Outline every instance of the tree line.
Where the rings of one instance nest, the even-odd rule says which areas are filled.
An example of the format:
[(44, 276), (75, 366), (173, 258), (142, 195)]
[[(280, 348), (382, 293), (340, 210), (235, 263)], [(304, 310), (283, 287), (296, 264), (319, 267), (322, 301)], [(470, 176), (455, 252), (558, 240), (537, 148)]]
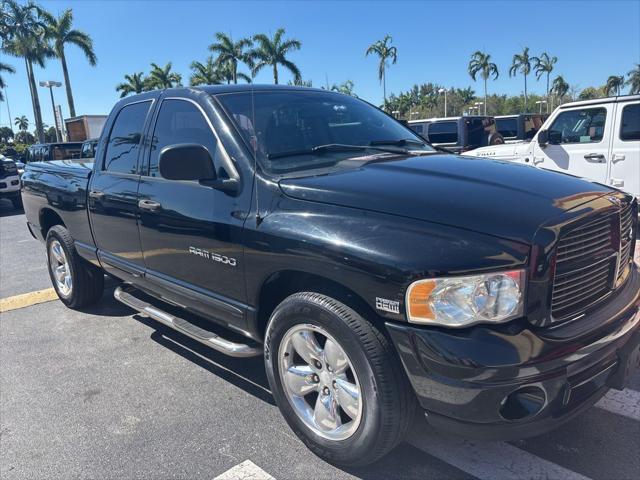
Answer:
[[(556, 105), (568, 100), (595, 98), (620, 94), (625, 86), (629, 86), (629, 94), (640, 93), (640, 63), (625, 75), (611, 75), (601, 87), (587, 87), (579, 91), (578, 87), (569, 85), (561, 74), (551, 78), (559, 58), (544, 52), (537, 56), (531, 55), (528, 46), (515, 54), (508, 69), (509, 76), (522, 75), (524, 87), (523, 95), (509, 96), (488, 93), (489, 81), (497, 79), (500, 74), (498, 65), (492, 61), (490, 54), (479, 50), (472, 53), (466, 70), (473, 81), (482, 80), (484, 101), (480, 101), (471, 87), (461, 89), (426, 83), (415, 85), (406, 91), (387, 96), (386, 82), (388, 70), (397, 62), (398, 50), (389, 34), (382, 38), (365, 48), (364, 55), (377, 57), (377, 76), (383, 90), (383, 108), (397, 116), (407, 118), (480, 113), (495, 115), (517, 113), (534, 110), (536, 105), (548, 112)], [(2, 51), (23, 61), (27, 75), (35, 122), (35, 135), (41, 143), (56, 130), (43, 124), (40, 104), (34, 73), (34, 66), (44, 67), (47, 60), (57, 59), (61, 62), (70, 116), (76, 116), (76, 112), (65, 51), (66, 46), (75, 46), (83, 52), (90, 65), (95, 66), (97, 62), (91, 37), (86, 33), (73, 27), (73, 10), (67, 9), (57, 17), (31, 1), (23, 4), (15, 0), (2, 0), (0, 23), (0, 37), (2, 41)], [(300, 67), (290, 59), (290, 53), (301, 49), (302, 41), (286, 37), (285, 28), (279, 28), (273, 35), (259, 34), (234, 40), (231, 35), (221, 32), (215, 34), (213, 43), (208, 46), (209, 56), (201, 61), (193, 61), (190, 65), (189, 85), (235, 84), (241, 81), (250, 83), (261, 70), (270, 69), (275, 84), (280, 83), (280, 70), (285, 69), (293, 75), (292, 85), (312, 86), (311, 80), (303, 80)], [(172, 61), (164, 65), (151, 63), (149, 71), (126, 74), (123, 81), (114, 87), (121, 97), (150, 90), (175, 87), (183, 84), (183, 75), (173, 70)], [(356, 96), (353, 81), (347, 80), (340, 84), (321, 86), (328, 89)], [(543, 79), (545, 83), (545, 95), (529, 94), (529, 75), (535, 75), (537, 81)], [(15, 66), (0, 61), (0, 102), (5, 85), (3, 74), (15, 73)], [(28, 119), (23, 115), (13, 120), (24, 140), (28, 140)], [(5, 138), (8, 132), (1, 131), (0, 138)]]
[[(37, 4), (30, 2), (22, 4), (15, 0), (2, 0), (0, 15), (0, 38), (2, 42), (2, 51), (9, 55), (24, 61), (32, 104), (38, 141), (42, 142), (46, 139), (40, 103), (34, 72), (34, 65), (44, 68), (47, 59), (57, 59), (61, 62), (70, 116), (76, 116), (76, 112), (65, 51), (67, 44), (79, 47), (91, 65), (95, 66), (97, 62), (91, 37), (86, 33), (73, 27), (73, 14), (71, 9), (66, 9), (60, 16), (55, 16)], [(14, 67), (3, 63), (0, 67), (0, 72), (14, 73)], [(4, 87), (4, 81), (0, 76), (0, 86)]]

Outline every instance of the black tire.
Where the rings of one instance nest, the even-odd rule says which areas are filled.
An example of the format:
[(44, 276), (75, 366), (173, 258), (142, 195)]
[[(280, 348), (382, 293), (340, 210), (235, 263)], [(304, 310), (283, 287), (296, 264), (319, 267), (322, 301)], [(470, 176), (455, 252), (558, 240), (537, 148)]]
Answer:
[[(269, 322), (264, 345), (266, 370), (272, 393), (281, 412), (296, 435), (317, 455), (333, 464), (345, 466), (362, 466), (373, 462), (382, 457), (403, 440), (416, 411), (416, 399), (397, 355), (389, 341), (377, 328), (348, 306), (330, 297), (317, 293), (303, 292), (289, 296), (274, 311)], [(351, 361), (360, 383), (362, 405), (362, 418), (358, 427), (351, 436), (343, 440), (329, 440), (319, 435), (303, 422), (293, 408), (285, 392), (280, 375), (279, 348), (284, 336), (294, 325), (311, 324), (321, 327), (339, 341), (340, 345)]]
[[(79, 256), (75, 248), (72, 237), (66, 228), (60, 225), (56, 225), (49, 230), (46, 237), (46, 242), (49, 274), (54, 288), (61, 301), (70, 308), (79, 308), (96, 303), (101, 298), (104, 288), (104, 274), (101, 269), (91, 264)], [(59, 290), (52, 268), (51, 255), (51, 243), (56, 239), (61, 245), (67, 260), (72, 280), (72, 287), (70, 292), (67, 296)]]

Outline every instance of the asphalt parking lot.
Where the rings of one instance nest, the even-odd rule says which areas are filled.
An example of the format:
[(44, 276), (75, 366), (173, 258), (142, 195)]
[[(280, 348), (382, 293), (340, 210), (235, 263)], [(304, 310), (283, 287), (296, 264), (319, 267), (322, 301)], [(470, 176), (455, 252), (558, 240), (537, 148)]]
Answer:
[[(71, 311), (55, 300), (0, 313), (0, 475), (1, 479), (70, 478), (308, 479), (312, 478), (417, 479), (454, 478), (502, 479), (512, 478), (613, 479), (640, 479), (640, 371), (636, 371), (628, 390), (610, 393), (586, 413), (549, 434), (516, 442), (475, 442), (447, 436), (431, 429), (422, 419), (416, 422), (408, 440), (379, 463), (363, 469), (340, 470), (313, 456), (291, 432), (272, 401), (261, 359), (232, 359), (209, 349), (147, 318), (143, 318), (111, 298), (114, 284), (108, 284), (101, 304), (84, 311)], [(23, 213), (12, 211), (10, 202), (0, 201), (0, 299), (50, 288), (43, 246), (28, 235)]]

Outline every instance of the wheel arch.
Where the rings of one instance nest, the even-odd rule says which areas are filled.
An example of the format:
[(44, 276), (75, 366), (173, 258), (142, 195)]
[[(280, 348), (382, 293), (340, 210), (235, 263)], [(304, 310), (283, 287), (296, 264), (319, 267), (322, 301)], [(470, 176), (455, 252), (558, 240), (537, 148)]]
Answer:
[(39, 223), (42, 237), (46, 239), (47, 234), (50, 229), (56, 225), (60, 225), (66, 228), (66, 226), (59, 214), (50, 208), (44, 208), (40, 211), (39, 218)]
[(338, 300), (361, 314), (364, 318), (378, 326), (381, 331), (385, 331), (382, 319), (360, 295), (340, 282), (321, 275), (297, 270), (288, 269), (272, 273), (263, 283), (259, 291), (256, 316), (256, 330), (260, 338), (264, 338), (265, 331), (270, 317), (275, 308), (286, 298), (293, 294), (306, 291), (324, 294)]

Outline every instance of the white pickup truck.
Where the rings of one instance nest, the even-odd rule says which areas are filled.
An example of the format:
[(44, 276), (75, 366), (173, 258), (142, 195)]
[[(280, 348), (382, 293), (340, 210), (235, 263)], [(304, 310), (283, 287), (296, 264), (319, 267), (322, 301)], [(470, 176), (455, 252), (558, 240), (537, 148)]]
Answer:
[(640, 95), (629, 95), (568, 103), (561, 105), (553, 112), (530, 142), (489, 146), (476, 149), (465, 153), (467, 155), (521, 162), (547, 169), (560, 171), (599, 182), (631, 193), (640, 198)]

